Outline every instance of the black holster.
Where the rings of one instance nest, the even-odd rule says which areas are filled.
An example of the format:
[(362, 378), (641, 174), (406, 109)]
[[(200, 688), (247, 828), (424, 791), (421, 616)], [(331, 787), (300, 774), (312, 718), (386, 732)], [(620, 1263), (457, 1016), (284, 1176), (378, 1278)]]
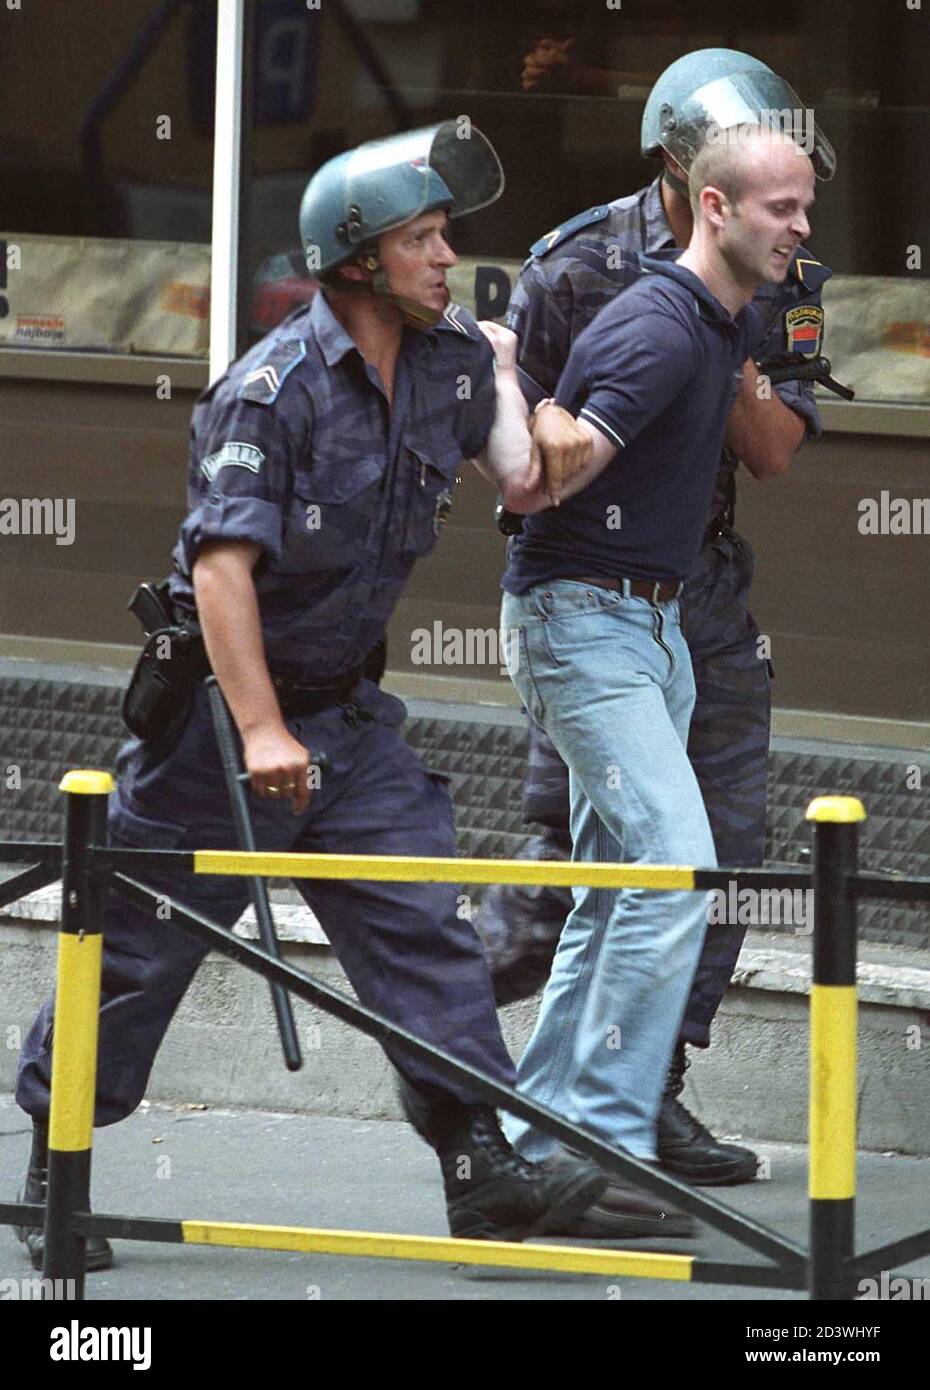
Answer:
[[(143, 627), (146, 639), (123, 699), (122, 716), (129, 730), (141, 740), (156, 742), (185, 720), (197, 684), (211, 672), (200, 626), (195, 617), (177, 611), (168, 595), (169, 580), (157, 584), (143, 583), (138, 587), (128, 605)], [(276, 680), (279, 702), (285, 713), (308, 712), (338, 702), (363, 676), (379, 685), (386, 663), (386, 641), (381, 641), (368, 653), (363, 663), (339, 686), (328, 692), (317, 691), (318, 700), (289, 698), (283, 688), (288, 682)]]
[(157, 586), (141, 584), (128, 605), (141, 622), (146, 634), (146, 640), (124, 696), (122, 706), (123, 719), (130, 731), (140, 739), (152, 742), (163, 737), (185, 719), (197, 683), (207, 675), (210, 669), (201, 632), (196, 620), (176, 614), (168, 596), (166, 581)]

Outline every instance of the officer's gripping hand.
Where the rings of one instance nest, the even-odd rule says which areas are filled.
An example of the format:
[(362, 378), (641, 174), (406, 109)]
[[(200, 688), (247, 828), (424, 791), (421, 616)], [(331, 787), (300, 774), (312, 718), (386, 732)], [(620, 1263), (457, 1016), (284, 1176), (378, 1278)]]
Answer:
[(293, 813), (298, 815), (307, 809), (310, 798), (309, 779), (310, 753), (282, 724), (278, 726), (265, 726), (247, 733), (243, 740), (243, 755), (246, 768), (251, 778), (251, 786), (256, 795), (273, 799), (290, 799)]
[(534, 448), (540, 454), (546, 492), (552, 505), (558, 506), (566, 485), (591, 462), (592, 441), (590, 436), (567, 410), (550, 400), (540, 403), (530, 420), (530, 426)]
[(517, 365), (518, 337), (512, 330), (491, 320), (480, 320), (477, 325), (489, 341), (494, 351), (495, 363), (500, 370), (515, 369)]

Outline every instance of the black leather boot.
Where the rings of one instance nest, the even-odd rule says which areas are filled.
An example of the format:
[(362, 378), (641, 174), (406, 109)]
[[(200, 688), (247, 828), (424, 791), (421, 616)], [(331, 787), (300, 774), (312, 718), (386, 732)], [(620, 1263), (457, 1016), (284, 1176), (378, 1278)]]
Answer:
[(521, 1240), (559, 1230), (581, 1216), (604, 1192), (608, 1182), (598, 1166), (582, 1158), (553, 1173), (517, 1155), (505, 1138), (492, 1106), (461, 1106), (437, 1145), (445, 1188), (450, 1232), (455, 1236), (477, 1239)]
[[(33, 1120), (32, 1147), (25, 1184), (17, 1200), (24, 1203), (45, 1205), (47, 1196), (48, 1170), (48, 1127), (45, 1123)], [(103, 1237), (91, 1235), (85, 1241), (85, 1270), (96, 1271), (110, 1268), (113, 1263), (113, 1253), (109, 1242)], [(14, 1226), (14, 1232), (18, 1239), (26, 1245), (34, 1269), (42, 1271), (44, 1258), (44, 1232), (41, 1227), (26, 1227)]]
[(683, 1042), (679, 1040), (671, 1062), (658, 1119), (657, 1134), (657, 1150), (660, 1167), (695, 1185), (736, 1185), (753, 1181), (757, 1175), (758, 1158), (751, 1150), (719, 1141), (685, 1107), (679, 1099), (684, 1086), (685, 1073), (689, 1064)]
[(418, 1132), (438, 1153), (443, 1176), (450, 1233), (459, 1238), (499, 1240), (520, 1240), (553, 1232), (580, 1217), (605, 1191), (608, 1181), (597, 1166), (584, 1159), (574, 1159), (553, 1173), (518, 1156), (506, 1139), (491, 1105), (466, 1105), (451, 1099), (427, 1100), (402, 1080), (401, 1094), (408, 1117)]

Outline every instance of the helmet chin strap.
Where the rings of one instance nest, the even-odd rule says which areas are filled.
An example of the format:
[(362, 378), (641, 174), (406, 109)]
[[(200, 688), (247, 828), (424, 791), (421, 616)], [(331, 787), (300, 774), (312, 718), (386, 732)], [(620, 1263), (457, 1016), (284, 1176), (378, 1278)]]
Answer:
[(443, 311), (434, 309), (419, 302), (397, 294), (391, 289), (386, 275), (375, 253), (370, 252), (357, 257), (357, 265), (372, 273), (372, 279), (362, 281), (344, 279), (339, 286), (340, 292), (368, 294), (387, 300), (399, 309), (404, 325), (423, 331), (436, 325), (443, 316)]
[(680, 196), (687, 201), (689, 198), (689, 187), (687, 182), (679, 178), (671, 172), (666, 165), (663, 169), (663, 180)]
[(443, 311), (433, 309), (421, 303), (395, 293), (390, 287), (384, 271), (379, 264), (374, 271), (370, 287), (371, 293), (392, 303), (400, 310), (403, 321), (407, 326), (421, 330), (435, 326), (443, 318)]

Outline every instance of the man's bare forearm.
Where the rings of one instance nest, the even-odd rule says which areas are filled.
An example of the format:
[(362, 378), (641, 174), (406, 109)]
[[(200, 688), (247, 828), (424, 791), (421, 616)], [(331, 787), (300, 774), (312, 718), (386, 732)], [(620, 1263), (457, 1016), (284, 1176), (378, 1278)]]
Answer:
[[(579, 493), (597, 478), (616, 455), (616, 446), (585, 419), (579, 417), (577, 424), (582, 434), (587, 436), (591, 446), (588, 461), (560, 485), (560, 500), (565, 500)], [(520, 487), (514, 482), (504, 500), (508, 510), (518, 514), (527, 515), (544, 510), (553, 505), (544, 475), (540, 473), (538, 481), (534, 480), (528, 485)]]
[(518, 338), (512, 331), (487, 320), (478, 325), (493, 346), (495, 363), (496, 415), (483, 455), (474, 461), (481, 471), (498, 485), (506, 509), (523, 514), (559, 504), (563, 497), (578, 489), (569, 485), (590, 458), (592, 450), (590, 434), (569, 412), (551, 400), (540, 402), (530, 422), (517, 365)]
[(496, 410), (494, 423), (478, 464), (481, 469), (497, 486), (506, 507), (514, 511), (513, 502), (523, 495), (531, 481), (532, 441), (528, 424), (528, 409), (521, 389), (516, 368), (495, 366)]
[(206, 548), (194, 565), (193, 582), (199, 618), (210, 662), (243, 739), (259, 728), (283, 728), (283, 721), (266, 662), (252, 568), (260, 553), (260, 547), (244, 543), (229, 542)]
[(727, 424), (726, 441), (728, 446), (755, 477), (761, 480), (781, 475), (789, 468), (792, 456), (805, 438), (805, 426), (800, 418), (774, 391), (760, 396), (758, 389), (759, 373), (752, 361), (744, 365), (742, 382), (733, 403)]
[(476, 461), (483, 472), (498, 485), (506, 509), (519, 514), (530, 514), (554, 505), (581, 490), (601, 471), (603, 463), (592, 468), (590, 439), (594, 436), (584, 421), (575, 421), (569, 412), (553, 404), (542, 403), (542, 413), (529, 419), (516, 368), (497, 365), (497, 415), (482, 458)]

